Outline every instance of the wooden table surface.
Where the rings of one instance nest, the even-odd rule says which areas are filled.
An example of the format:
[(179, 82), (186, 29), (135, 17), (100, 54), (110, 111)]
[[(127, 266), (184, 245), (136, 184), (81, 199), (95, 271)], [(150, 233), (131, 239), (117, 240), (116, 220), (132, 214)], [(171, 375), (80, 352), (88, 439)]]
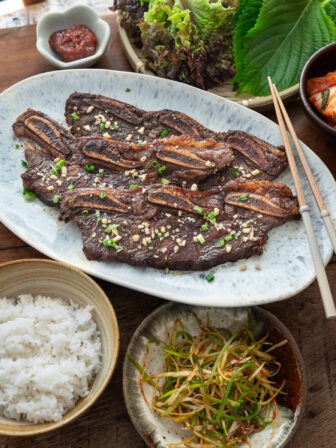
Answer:
[[(288, 444), (287, 448), (331, 448), (336, 447), (335, 435), (336, 429), (336, 320), (326, 320), (316, 281), (311, 286), (291, 299), (267, 305), (264, 307), (275, 314), (292, 332), (302, 352), (307, 371), (308, 391), (306, 407), (303, 419), (292, 439)], [(111, 299), (119, 321), (121, 339), (119, 361), (111, 382), (101, 397), (91, 409), (75, 422), (51, 433), (31, 438), (16, 438), (0, 437), (0, 448), (138, 448), (146, 446), (129, 420), (122, 396), (122, 365), (127, 345), (133, 333), (142, 320), (154, 309), (166, 301), (102, 281), (97, 280)], [(1, 62), (0, 83), (0, 91), (27, 77), (54, 69), (43, 60), (35, 48), (35, 26), (27, 26), (0, 30), (0, 58)], [(327, 141), (324, 137), (305, 117), (299, 101), (294, 101), (287, 107), (296, 131), (300, 139), (316, 152), (335, 176), (336, 168), (335, 145)], [(0, 262), (25, 258), (45, 258), (45, 256), (29, 246), (0, 224)], [(111, 14), (105, 18), (110, 23), (112, 32), (109, 46), (105, 54), (96, 67), (130, 71), (131, 67), (122, 53), (115, 25), (115, 16)], [(336, 257), (328, 264), (327, 271), (333, 294), (336, 298)], [(273, 119), (273, 113), (264, 114)]]

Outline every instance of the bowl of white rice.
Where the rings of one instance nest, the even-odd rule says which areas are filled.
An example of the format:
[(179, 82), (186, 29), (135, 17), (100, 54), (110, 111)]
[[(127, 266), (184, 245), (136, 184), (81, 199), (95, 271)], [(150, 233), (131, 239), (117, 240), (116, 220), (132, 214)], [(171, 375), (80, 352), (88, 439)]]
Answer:
[(40, 434), (60, 427), (72, 421), (86, 411), (103, 392), (110, 380), (116, 365), (119, 348), (119, 332), (118, 323), (113, 307), (105, 293), (95, 281), (79, 270), (59, 262), (40, 259), (27, 259), (0, 264), (0, 435), (24, 436)]

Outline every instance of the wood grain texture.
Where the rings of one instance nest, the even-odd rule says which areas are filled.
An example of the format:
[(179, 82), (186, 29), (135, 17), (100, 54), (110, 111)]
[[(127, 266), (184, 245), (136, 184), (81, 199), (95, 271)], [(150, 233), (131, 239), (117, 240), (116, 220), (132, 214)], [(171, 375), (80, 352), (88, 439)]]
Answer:
[[(274, 313), (289, 328), (300, 347), (306, 366), (308, 385), (308, 395), (305, 413), (300, 425), (286, 448), (333, 448), (336, 444), (334, 440), (334, 430), (336, 423), (336, 320), (325, 320), (324, 312), (316, 281), (311, 286), (291, 299), (267, 305), (265, 308)], [(130, 422), (122, 396), (122, 365), (129, 341), (136, 328), (147, 315), (166, 301), (99, 280), (96, 280), (106, 292), (114, 306), (119, 321), (121, 341), (119, 358), (116, 370), (108, 387), (93, 407), (78, 420), (67, 426), (54, 432), (31, 438), (16, 438), (0, 437), (0, 448), (142, 448), (146, 446)], [(0, 54), (3, 68), (0, 73), (0, 90), (4, 89), (18, 81), (32, 75), (54, 69), (35, 51), (35, 26), (0, 30)], [(299, 101), (294, 100), (287, 108), (298, 137), (314, 150), (336, 176), (336, 159), (332, 143), (328, 141), (320, 131), (312, 125), (304, 115)], [(0, 262), (30, 257), (45, 258), (42, 254), (31, 248), (0, 224)], [(111, 26), (112, 35), (107, 52), (97, 66), (118, 70), (132, 70), (122, 52), (115, 25), (115, 16), (111, 14), (107, 19)], [(336, 256), (327, 266), (327, 274), (331, 285), (332, 293), (336, 298)], [(267, 116), (274, 120), (274, 112), (268, 112)]]

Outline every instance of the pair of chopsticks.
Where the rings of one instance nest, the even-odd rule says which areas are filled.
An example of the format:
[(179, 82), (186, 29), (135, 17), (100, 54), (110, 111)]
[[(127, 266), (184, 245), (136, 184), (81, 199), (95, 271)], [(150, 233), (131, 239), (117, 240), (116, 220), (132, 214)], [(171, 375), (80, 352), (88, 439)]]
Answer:
[(336, 307), (333, 299), (325, 269), (314, 232), (309, 208), (304, 193), (298, 170), (286, 128), (286, 125), (293, 143), (296, 149), (320, 212), (320, 215), (325, 225), (335, 253), (336, 253), (336, 232), (330, 216), (311, 170), (283, 103), (276, 87), (272, 82), (269, 76), (268, 81), (272, 95), (275, 111), (282, 136), (285, 148), (289, 166), (293, 179), (297, 197), (300, 208), (300, 212), (305, 228), (312, 257), (318, 283), (326, 315), (327, 318), (336, 317)]

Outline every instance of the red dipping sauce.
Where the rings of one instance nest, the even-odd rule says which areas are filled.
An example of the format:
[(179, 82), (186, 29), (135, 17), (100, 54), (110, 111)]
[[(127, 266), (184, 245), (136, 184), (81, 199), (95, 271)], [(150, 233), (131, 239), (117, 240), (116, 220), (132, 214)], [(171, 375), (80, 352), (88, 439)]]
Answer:
[(53, 50), (57, 53), (64, 62), (69, 62), (84, 58), (95, 54), (97, 45), (97, 38), (93, 32), (85, 25), (73, 25), (71, 28), (58, 31), (52, 33), (49, 39), (49, 44)]

